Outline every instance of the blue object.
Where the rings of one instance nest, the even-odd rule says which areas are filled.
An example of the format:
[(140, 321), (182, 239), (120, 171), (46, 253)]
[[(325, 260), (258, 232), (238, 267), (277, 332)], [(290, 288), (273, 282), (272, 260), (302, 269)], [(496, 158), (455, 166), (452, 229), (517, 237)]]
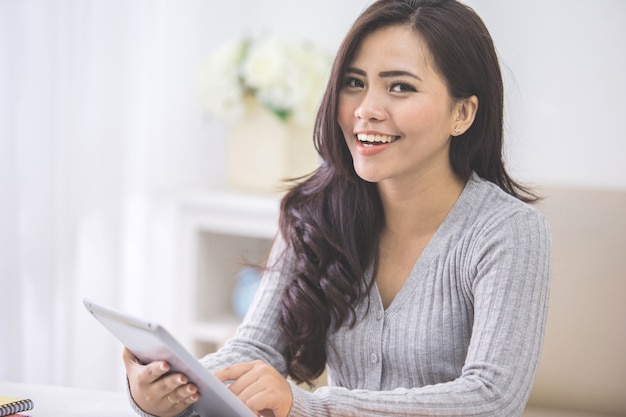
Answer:
[(233, 293), (232, 302), (235, 313), (239, 316), (240, 319), (243, 319), (247, 312), (251, 304), (255, 294), (259, 286), (261, 277), (259, 273), (253, 268), (245, 268), (238, 272), (238, 281)]

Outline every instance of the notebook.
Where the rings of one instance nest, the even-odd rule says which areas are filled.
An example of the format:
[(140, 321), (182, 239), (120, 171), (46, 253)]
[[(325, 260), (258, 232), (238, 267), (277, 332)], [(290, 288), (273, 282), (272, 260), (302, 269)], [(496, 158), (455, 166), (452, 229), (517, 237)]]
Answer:
[(100, 323), (104, 326), (143, 363), (147, 363), (157, 360), (164, 360), (169, 363), (172, 372), (180, 372), (186, 375), (190, 382), (197, 386), (200, 396), (199, 400), (190, 407), (196, 411), (203, 417), (256, 417), (254, 413), (240, 400), (219, 380), (211, 373), (164, 328), (158, 324), (142, 320), (125, 313), (97, 304), (85, 298), (84, 305)]
[(34, 408), (34, 404), (31, 399), (23, 398), (19, 398), (0, 396), (0, 417), (8, 416), (14, 414), (30, 410)]

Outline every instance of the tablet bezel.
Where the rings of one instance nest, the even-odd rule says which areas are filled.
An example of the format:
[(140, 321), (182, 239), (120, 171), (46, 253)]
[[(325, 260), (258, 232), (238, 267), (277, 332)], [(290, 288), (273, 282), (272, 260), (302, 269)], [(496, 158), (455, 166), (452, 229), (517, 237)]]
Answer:
[(255, 417), (254, 413), (211, 373), (163, 327), (158, 324), (142, 320), (127, 313), (103, 306), (85, 298), (83, 303), (89, 312), (143, 363), (147, 363), (159, 360), (167, 361), (171, 368), (171, 372), (180, 372), (186, 375), (190, 382), (197, 386), (200, 396), (198, 401), (190, 406), (203, 417)]

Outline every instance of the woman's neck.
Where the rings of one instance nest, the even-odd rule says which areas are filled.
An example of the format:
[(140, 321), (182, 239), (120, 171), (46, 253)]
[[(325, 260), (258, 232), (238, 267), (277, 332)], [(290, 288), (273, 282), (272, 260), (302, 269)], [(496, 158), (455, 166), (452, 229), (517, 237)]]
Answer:
[(404, 186), (386, 183), (378, 186), (385, 214), (385, 232), (395, 236), (415, 237), (433, 234), (441, 224), (457, 200), (464, 188), (465, 182), (454, 175), (437, 177), (427, 181), (416, 182)]

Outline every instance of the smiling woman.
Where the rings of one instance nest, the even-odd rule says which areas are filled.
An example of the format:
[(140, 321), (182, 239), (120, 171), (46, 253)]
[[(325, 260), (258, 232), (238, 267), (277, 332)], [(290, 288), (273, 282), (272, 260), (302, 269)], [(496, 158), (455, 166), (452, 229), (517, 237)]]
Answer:
[[(472, 9), (455, 0), (377, 0), (358, 17), (339, 48), (316, 121), (314, 139), (323, 163), (308, 177), (293, 185), (282, 200), (278, 235), (256, 297), (236, 336), (217, 352), (201, 359), (253, 412), (263, 415), (268, 408), (278, 417), (321, 416), (520, 416), (530, 393), (543, 340), (548, 296), (550, 248), (548, 226), (543, 216), (528, 204), (536, 197), (510, 177), (502, 160), (503, 87), (497, 56), (485, 25)], [(131, 394), (139, 412), (169, 417), (182, 413), (199, 398), (183, 374), (166, 375), (162, 361), (143, 365), (127, 353), (125, 361)], [(309, 393), (293, 382), (309, 383), (327, 369), (330, 385)]]

